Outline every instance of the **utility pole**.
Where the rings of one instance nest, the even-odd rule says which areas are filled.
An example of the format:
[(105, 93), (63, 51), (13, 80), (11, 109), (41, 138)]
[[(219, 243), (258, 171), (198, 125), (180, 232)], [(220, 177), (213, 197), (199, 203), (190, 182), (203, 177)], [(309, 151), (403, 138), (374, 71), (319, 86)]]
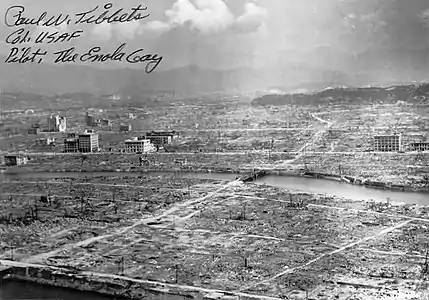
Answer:
[(122, 275), (124, 275), (124, 270), (125, 266), (124, 262), (125, 262), (123, 255), (120, 260), (118, 262), (118, 267), (120, 275), (124, 276)]
[(3, 90), (4, 89), (0, 88), (0, 125), (4, 124), (3, 123)]
[(424, 273), (429, 273), (429, 269), (428, 260), (429, 251), (428, 244), (426, 244), (426, 249), (425, 262)]

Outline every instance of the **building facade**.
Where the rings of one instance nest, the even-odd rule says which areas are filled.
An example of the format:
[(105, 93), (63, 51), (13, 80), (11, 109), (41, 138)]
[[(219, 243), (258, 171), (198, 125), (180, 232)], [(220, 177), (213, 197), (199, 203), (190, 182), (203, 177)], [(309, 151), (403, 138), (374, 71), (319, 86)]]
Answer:
[(90, 115), (87, 111), (85, 121), (87, 126), (90, 127), (96, 127), (100, 125), (100, 119), (95, 117), (96, 116)]
[(56, 139), (55, 137), (44, 137), (46, 138), (41, 138), (36, 141), (36, 144), (43, 146), (46, 146), (55, 145)]
[(148, 133), (144, 136), (145, 139), (149, 139), (153, 145), (158, 146), (162, 146), (166, 144), (170, 144), (172, 142), (174, 138), (178, 136), (178, 133), (174, 131), (168, 132), (157, 132), (153, 131)]
[(410, 144), (409, 149), (411, 151), (429, 151), (429, 142), (415, 142)]
[(92, 130), (86, 130), (84, 133), (79, 135), (78, 142), (78, 146), (79, 152), (86, 153), (99, 151), (99, 135)]
[(144, 153), (156, 151), (156, 149), (152, 143), (148, 139), (144, 139), (136, 137), (125, 141), (125, 152), (130, 153)]
[(78, 136), (74, 133), (69, 133), (67, 137), (67, 138), (64, 139), (64, 152), (67, 153), (75, 153), (79, 152), (78, 141)]
[(28, 157), (16, 155), (8, 155), (4, 157), (4, 161), (6, 166), (17, 166), (26, 164), (28, 161)]
[(53, 132), (65, 132), (67, 127), (66, 117), (61, 117), (57, 115), (58, 116), (52, 116), (48, 117), (47, 123), (48, 131)]
[(374, 141), (373, 150), (377, 152), (390, 152), (401, 151), (402, 149), (402, 144), (401, 135), (397, 134), (399, 135), (382, 135), (374, 136)]

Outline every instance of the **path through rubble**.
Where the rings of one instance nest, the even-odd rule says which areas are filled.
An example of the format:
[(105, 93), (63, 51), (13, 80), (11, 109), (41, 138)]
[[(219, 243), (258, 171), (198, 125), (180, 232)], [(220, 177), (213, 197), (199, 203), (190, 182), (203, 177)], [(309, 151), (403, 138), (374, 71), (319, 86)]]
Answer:
[(272, 277), (251, 285), (250, 285), (239, 290), (240, 292), (245, 291), (260, 285), (268, 283), (282, 276), (304, 268), (322, 259), (322, 258), (336, 254), (365, 242), (369, 240), (377, 238), (409, 224), (413, 220), (408, 220), (393, 226), (385, 229), (374, 235), (366, 237), (335, 250), (321, 255), (316, 258), (311, 260), (304, 264), (284, 271), (279, 273)]
[(90, 238), (76, 243), (69, 244), (49, 252), (38, 254), (34, 256), (24, 259), (24, 262), (39, 262), (64, 250), (68, 250), (75, 247), (86, 246), (92, 243), (111, 237), (123, 234), (133, 229), (138, 226), (152, 222), (159, 221), (163, 218), (170, 216), (176, 212), (183, 209), (193, 205), (200, 204), (214, 196), (224, 191), (230, 187), (240, 183), (237, 180), (236, 181), (232, 181), (224, 185), (218, 189), (210, 193), (205, 196), (194, 199), (191, 199), (173, 206), (169, 209), (165, 211), (160, 215), (148, 218), (142, 219), (134, 223), (133, 225), (121, 228), (117, 230), (113, 233)]

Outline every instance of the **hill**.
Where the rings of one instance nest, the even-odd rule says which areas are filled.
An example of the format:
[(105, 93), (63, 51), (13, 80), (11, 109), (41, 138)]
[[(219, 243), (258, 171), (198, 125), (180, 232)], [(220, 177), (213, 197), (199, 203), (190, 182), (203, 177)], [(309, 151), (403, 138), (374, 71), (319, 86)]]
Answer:
[(291, 104), (312, 105), (337, 102), (348, 103), (360, 103), (391, 102), (417, 100), (418, 101), (427, 101), (429, 98), (429, 84), (414, 85), (397, 85), (386, 87), (374, 87), (352, 88), (329, 88), (319, 92), (311, 93), (281, 94), (269, 94), (258, 97), (252, 101), (252, 105), (257, 106), (278, 106)]
[(262, 69), (243, 68), (231, 70), (215, 70), (205, 69), (195, 66), (188, 66), (171, 70), (146, 74), (143, 70), (123, 68), (113, 69), (104, 69), (81, 65), (55, 65), (43, 64), (4, 64), (0, 70), (0, 77), (1, 87), (8, 92), (36, 93), (46, 95), (58, 93), (82, 93), (103, 94), (120, 93), (124, 91), (131, 94), (146, 93), (152, 93), (160, 91), (168, 91), (186, 94), (210, 93), (218, 91), (229, 92), (248, 92), (268, 89), (274, 85), (287, 90), (299, 84), (311, 86), (314, 81), (316, 85), (312, 87), (317, 89), (322, 81), (334, 85), (352, 84), (355, 80), (346, 73), (335, 70), (328, 70), (316, 67), (311, 67), (301, 64), (279, 70), (275, 67), (269, 67)]

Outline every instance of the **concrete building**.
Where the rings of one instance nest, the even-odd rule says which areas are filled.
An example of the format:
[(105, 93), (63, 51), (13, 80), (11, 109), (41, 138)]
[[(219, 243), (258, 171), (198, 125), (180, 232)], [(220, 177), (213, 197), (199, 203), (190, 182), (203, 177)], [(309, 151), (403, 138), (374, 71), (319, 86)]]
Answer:
[(55, 137), (47, 137), (45, 138), (41, 138), (36, 141), (37, 144), (39, 145), (46, 146), (55, 145), (56, 139)]
[(149, 139), (153, 145), (158, 146), (162, 146), (166, 144), (170, 144), (173, 140), (174, 138), (178, 137), (178, 133), (174, 131), (163, 132), (159, 132), (151, 131), (153, 132), (146, 133), (144, 137), (145, 139)]
[(54, 116), (50, 115), (52, 116), (48, 117), (47, 123), (49, 132), (65, 132), (67, 127), (66, 117)]
[(4, 157), (5, 165), (8, 166), (17, 166), (26, 164), (28, 161), (28, 157), (16, 155), (8, 155)]
[(409, 145), (409, 150), (412, 151), (429, 151), (429, 142), (425, 142), (421, 141), (422, 142), (414, 142)]
[(83, 134), (79, 134), (78, 143), (79, 152), (86, 153), (99, 151), (99, 135), (92, 130), (86, 130)]
[(87, 111), (85, 121), (87, 126), (90, 127), (96, 127), (100, 125), (100, 119), (99, 119), (92, 115), (89, 115), (89, 114)]
[(401, 136), (400, 134), (396, 134), (394, 135), (380, 135), (374, 136), (374, 143), (373, 147), (374, 151), (379, 152), (390, 152), (401, 151), (402, 149), (402, 143)]
[(33, 134), (38, 135), (40, 132), (40, 128), (36, 128), (32, 127), (33, 128), (28, 129), (28, 134)]
[(128, 153), (139, 153), (137, 152), (144, 153), (156, 151), (156, 149), (152, 143), (151, 144), (150, 140), (137, 137), (133, 138), (125, 141), (125, 151)]
[(78, 136), (74, 133), (69, 133), (67, 137), (67, 138), (64, 139), (64, 152), (67, 153), (75, 153), (79, 152), (79, 141)]
[(132, 128), (130, 124), (121, 124), (119, 128), (119, 131), (122, 132), (131, 132)]

